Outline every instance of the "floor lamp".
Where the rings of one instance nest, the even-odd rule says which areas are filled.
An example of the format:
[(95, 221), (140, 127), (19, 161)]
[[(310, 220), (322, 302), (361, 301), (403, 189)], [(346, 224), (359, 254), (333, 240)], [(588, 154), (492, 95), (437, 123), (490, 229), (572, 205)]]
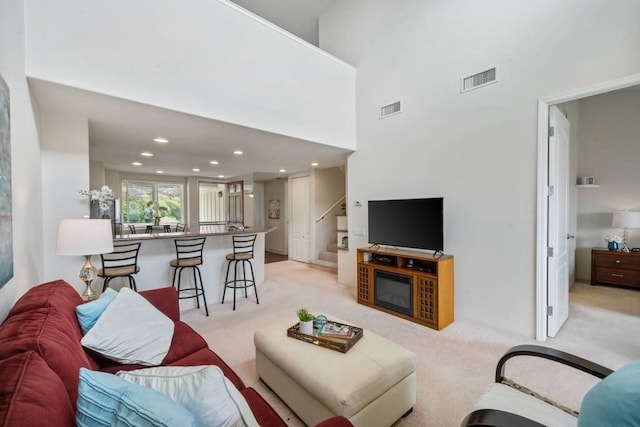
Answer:
[(624, 252), (629, 252), (628, 241), (628, 228), (640, 228), (640, 212), (623, 211), (621, 212), (613, 212), (612, 227), (620, 228), (624, 228), (623, 241), (623, 246), (621, 250)]
[(85, 263), (80, 272), (79, 277), (85, 284), (86, 288), (82, 297), (88, 300), (95, 299), (98, 295), (91, 289), (91, 282), (96, 278), (96, 269), (91, 263), (91, 256), (101, 254), (113, 252), (113, 243), (111, 219), (62, 219), (59, 224), (56, 251), (56, 255), (71, 256), (85, 256)]

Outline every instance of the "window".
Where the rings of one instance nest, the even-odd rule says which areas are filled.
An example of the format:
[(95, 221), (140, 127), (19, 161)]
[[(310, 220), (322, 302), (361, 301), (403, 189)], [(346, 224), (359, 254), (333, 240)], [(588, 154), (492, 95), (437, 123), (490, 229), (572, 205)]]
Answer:
[(159, 217), (161, 221), (172, 222), (183, 222), (184, 189), (182, 184), (154, 182), (147, 182), (122, 180), (122, 223), (153, 223), (155, 218)]

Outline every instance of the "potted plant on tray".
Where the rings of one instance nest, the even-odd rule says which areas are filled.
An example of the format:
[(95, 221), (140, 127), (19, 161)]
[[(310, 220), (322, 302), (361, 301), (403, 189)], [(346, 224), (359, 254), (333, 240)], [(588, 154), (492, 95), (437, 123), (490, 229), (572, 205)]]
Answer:
[(314, 316), (310, 312), (303, 308), (302, 308), (297, 311), (297, 315), (299, 319), (299, 329), (301, 333), (309, 335), (313, 335), (313, 324)]

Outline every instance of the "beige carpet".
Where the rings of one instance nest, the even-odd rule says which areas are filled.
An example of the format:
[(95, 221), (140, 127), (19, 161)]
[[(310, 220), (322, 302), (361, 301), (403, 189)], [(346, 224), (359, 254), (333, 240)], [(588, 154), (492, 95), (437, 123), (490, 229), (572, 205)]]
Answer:
[[(505, 350), (514, 345), (536, 341), (461, 319), (441, 331), (436, 331), (363, 306), (356, 303), (355, 289), (338, 284), (334, 274), (312, 269), (301, 263), (286, 261), (266, 265), (266, 282), (258, 288), (260, 304), (256, 306), (254, 297), (240, 297), (235, 313), (230, 304), (211, 304), (209, 318), (205, 317), (203, 311), (191, 310), (183, 313), (183, 319), (204, 336), (212, 349), (222, 356), (246, 383), (259, 391), (290, 426), (303, 426), (302, 422), (270, 391), (256, 378), (253, 333), (261, 325), (289, 317), (293, 325), (296, 321), (295, 310), (304, 306), (315, 314), (329, 313), (386, 337), (417, 353), (417, 374), (418, 378), (417, 401), (412, 414), (396, 423), (398, 427), (423, 426), (452, 427), (457, 425), (472, 408), (475, 401), (493, 380), (495, 364)], [(586, 284), (576, 284), (571, 291), (571, 316), (557, 337), (549, 340), (545, 345), (574, 353), (614, 369), (640, 357), (640, 341), (636, 341), (640, 324), (640, 292), (604, 287), (592, 287)], [(514, 379), (577, 409), (583, 394), (594, 382), (590, 377), (531, 358), (522, 358), (516, 363), (510, 364), (507, 373)]]

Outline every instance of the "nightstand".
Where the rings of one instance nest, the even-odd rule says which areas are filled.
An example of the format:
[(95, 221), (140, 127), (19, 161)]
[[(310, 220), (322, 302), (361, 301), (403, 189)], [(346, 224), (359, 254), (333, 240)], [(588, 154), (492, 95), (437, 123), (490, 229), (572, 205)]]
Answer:
[(607, 285), (626, 286), (640, 288), (640, 252), (632, 252), (612, 251), (602, 248), (593, 248), (591, 260), (591, 285)]

